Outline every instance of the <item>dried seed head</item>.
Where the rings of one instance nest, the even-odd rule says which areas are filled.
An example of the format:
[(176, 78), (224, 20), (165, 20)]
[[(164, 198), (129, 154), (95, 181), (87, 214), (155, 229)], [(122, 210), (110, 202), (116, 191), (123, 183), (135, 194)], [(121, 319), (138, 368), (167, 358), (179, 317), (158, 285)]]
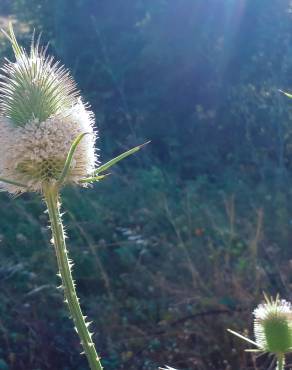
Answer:
[[(72, 166), (66, 181), (75, 183), (93, 172), (97, 159), (94, 147), (96, 136), (93, 128), (94, 122), (94, 115), (82, 101), (76, 89), (75, 83), (67, 70), (52, 58), (47, 56), (45, 50), (39, 47), (39, 42), (32, 43), (29, 55), (18, 44), (11, 28), (9, 36), (15, 54), (16, 62), (7, 61), (2, 70), (0, 86), (0, 177), (6, 178), (15, 182), (27, 185), (27, 190), (34, 191), (41, 191), (44, 183), (55, 181), (59, 178), (63, 168), (72, 143), (80, 133), (88, 133), (79, 144), (73, 158)], [(15, 185), (5, 183), (1, 186), (12, 194), (25, 190)]]
[(291, 303), (284, 300), (280, 300), (277, 296), (275, 300), (266, 298), (266, 302), (259, 305), (254, 311), (254, 330), (256, 342), (259, 347), (265, 351), (278, 354), (284, 354), (290, 352), (292, 349), (292, 308)]

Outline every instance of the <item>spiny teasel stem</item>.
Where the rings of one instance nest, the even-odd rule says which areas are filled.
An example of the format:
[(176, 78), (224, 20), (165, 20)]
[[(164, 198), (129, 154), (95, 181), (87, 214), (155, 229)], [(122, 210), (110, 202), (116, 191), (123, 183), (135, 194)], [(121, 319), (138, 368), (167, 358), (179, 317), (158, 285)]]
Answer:
[(285, 355), (283, 354), (278, 354), (277, 357), (277, 366), (276, 370), (284, 370), (285, 360)]
[(43, 187), (44, 198), (47, 205), (50, 219), (54, 245), (56, 253), (59, 270), (61, 276), (63, 289), (64, 289), (65, 300), (66, 300), (78, 334), (81, 340), (81, 343), (88, 360), (89, 364), (91, 370), (101, 370), (103, 369), (90, 334), (88, 330), (88, 324), (86, 323), (80, 307), (71, 271), (71, 264), (68, 258), (68, 253), (66, 247), (65, 238), (59, 205), (59, 189), (57, 185), (53, 184), (48, 184)]

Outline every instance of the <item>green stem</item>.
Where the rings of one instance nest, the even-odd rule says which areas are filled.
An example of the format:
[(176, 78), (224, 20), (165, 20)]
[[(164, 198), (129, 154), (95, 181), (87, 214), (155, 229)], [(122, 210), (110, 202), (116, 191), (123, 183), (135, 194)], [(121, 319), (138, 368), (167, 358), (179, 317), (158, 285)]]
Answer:
[(285, 362), (285, 358), (284, 354), (278, 354), (277, 357), (277, 366), (276, 370), (283, 370), (284, 368)]
[(90, 334), (88, 330), (88, 324), (86, 323), (79, 304), (79, 300), (76, 293), (74, 282), (72, 277), (71, 268), (72, 264), (68, 258), (68, 253), (66, 248), (64, 232), (60, 213), (58, 200), (59, 196), (59, 188), (55, 185), (45, 185), (43, 189), (45, 199), (48, 209), (55, 249), (65, 297), (65, 300), (68, 304), (71, 316), (72, 316), (77, 332), (79, 336), (91, 370), (101, 370), (103, 369)]

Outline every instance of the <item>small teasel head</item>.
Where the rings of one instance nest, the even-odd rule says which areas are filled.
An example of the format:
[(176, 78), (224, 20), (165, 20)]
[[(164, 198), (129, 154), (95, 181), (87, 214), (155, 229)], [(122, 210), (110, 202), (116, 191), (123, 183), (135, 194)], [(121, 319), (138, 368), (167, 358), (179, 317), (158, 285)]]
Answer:
[(251, 352), (262, 352), (275, 355), (277, 362), (277, 370), (283, 370), (285, 361), (285, 355), (290, 352), (292, 352), (292, 306), (290, 302), (280, 299), (278, 295), (275, 299), (269, 298), (265, 294), (265, 302), (258, 305), (256, 309), (253, 311), (254, 319), (254, 329), (255, 341), (252, 340), (232, 330), (228, 329), (228, 331), (249, 343), (254, 345), (257, 349), (251, 349), (245, 350)]
[[(76, 183), (94, 171), (97, 159), (95, 148), (96, 133), (94, 129), (94, 115), (83, 102), (78, 92), (74, 81), (66, 69), (47, 54), (46, 49), (41, 47), (39, 40), (32, 42), (29, 53), (19, 45), (14, 34), (11, 25), (8, 34), (4, 32), (10, 41), (15, 55), (15, 61), (6, 61), (1, 70), (0, 81), (0, 178), (9, 179), (10, 183), (1, 183), (2, 187), (12, 194), (25, 191), (42, 191), (44, 185), (58, 180), (64, 167), (68, 153), (74, 140), (82, 133), (87, 133), (80, 142), (76, 149), (66, 181), (68, 183)], [(25, 188), (20, 187), (15, 184), (24, 184)]]
[(291, 303), (284, 300), (280, 300), (277, 295), (276, 299), (266, 297), (266, 302), (259, 305), (254, 311), (254, 331), (256, 343), (263, 351), (278, 354), (285, 354), (292, 351), (292, 307)]

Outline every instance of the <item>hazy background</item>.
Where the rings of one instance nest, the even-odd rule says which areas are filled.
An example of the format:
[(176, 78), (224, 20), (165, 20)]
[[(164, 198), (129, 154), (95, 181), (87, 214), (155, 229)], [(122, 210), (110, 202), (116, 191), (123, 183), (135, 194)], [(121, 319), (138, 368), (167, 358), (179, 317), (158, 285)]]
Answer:
[[(33, 29), (42, 35), (42, 43), (49, 43), (49, 51), (70, 69), (83, 95), (94, 111), (100, 136), (98, 143), (102, 163), (132, 146), (151, 140), (151, 144), (113, 169), (109, 178), (87, 190), (65, 188), (63, 205), (71, 255), (75, 261), (74, 274), (84, 310), (93, 322), (94, 339), (106, 370), (153, 370), (165, 364), (184, 370), (210, 370), (267, 369), (272, 359), (262, 356), (257, 360), (244, 352), (245, 344), (225, 331), (229, 327), (252, 336), (252, 310), (262, 299), (262, 291), (291, 300), (292, 186), (292, 101), (279, 93), (278, 89), (292, 91), (292, 1), (286, 0), (0, 0), (0, 24), (5, 28), (12, 19), (19, 42), (29, 47)], [(78, 355), (81, 350), (59, 290), (54, 252), (50, 245), (47, 215), (40, 196), (30, 194), (14, 199), (1, 192), (0, 197), (0, 370), (88, 370), (85, 358)], [(2, 35), (0, 41), (1, 63), (13, 53)]]

